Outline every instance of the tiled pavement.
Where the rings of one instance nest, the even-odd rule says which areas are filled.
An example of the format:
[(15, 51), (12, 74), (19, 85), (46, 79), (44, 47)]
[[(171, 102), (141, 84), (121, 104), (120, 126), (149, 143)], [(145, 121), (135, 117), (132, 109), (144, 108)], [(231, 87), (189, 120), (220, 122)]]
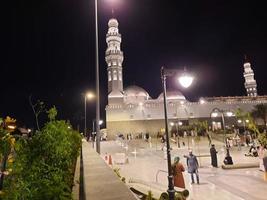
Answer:
[[(267, 199), (267, 183), (262, 180), (263, 172), (259, 171), (258, 168), (224, 170), (220, 168), (214, 168), (210, 167), (210, 157), (203, 157), (200, 161), (202, 166), (199, 170), (200, 176), (200, 185), (195, 184), (191, 186), (189, 174), (185, 172), (184, 176), (186, 184), (186, 188), (190, 191), (190, 200), (205, 200), (209, 199), (224, 200), (262, 200)], [(152, 185), (157, 184), (167, 189), (167, 174), (165, 173), (167, 170), (167, 163), (164, 158), (164, 154), (161, 150), (161, 145), (155, 141), (151, 144), (145, 142), (141, 140), (132, 140), (127, 145), (123, 142), (117, 141), (101, 142), (101, 148), (102, 156), (106, 153), (110, 154), (114, 157), (115, 153), (122, 152), (128, 155), (129, 160), (128, 164), (114, 166), (121, 168), (121, 173), (128, 180), (132, 178), (143, 180)], [(248, 147), (242, 147), (242, 151), (239, 151), (235, 148), (231, 149), (231, 153), (234, 163), (254, 163), (258, 162), (258, 158), (247, 157), (243, 155), (248, 151)], [(203, 138), (200, 143), (193, 148), (193, 152), (198, 155), (200, 151), (201, 155), (209, 153), (208, 142)], [(185, 160), (182, 156), (188, 153), (188, 147), (184, 146), (178, 149), (176, 145), (172, 143), (172, 155), (178, 155), (181, 157), (181, 161), (185, 166)], [(218, 151), (219, 151), (218, 156), (219, 163), (221, 163), (224, 157), (223, 144), (219, 142), (214, 141)], [(158, 182), (156, 182), (156, 174), (158, 173)], [(190, 148), (192, 144), (190, 140)], [(135, 151), (137, 152), (136, 157), (135, 156)], [(185, 142), (187, 145), (187, 138)], [(157, 172), (161, 170), (164, 172)]]

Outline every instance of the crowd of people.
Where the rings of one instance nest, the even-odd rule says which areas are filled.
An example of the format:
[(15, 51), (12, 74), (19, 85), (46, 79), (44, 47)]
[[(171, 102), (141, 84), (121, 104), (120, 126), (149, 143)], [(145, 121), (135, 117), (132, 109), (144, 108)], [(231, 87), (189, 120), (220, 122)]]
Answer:
[[(255, 138), (254, 138), (249, 134), (244, 135), (240, 136), (237, 134), (233, 137), (227, 137), (225, 143), (226, 141), (226, 150), (227, 148), (224, 164), (233, 164), (232, 160), (227, 160), (227, 158), (231, 158), (229, 154), (229, 149), (233, 147), (233, 146), (237, 146), (239, 151), (241, 148), (241, 146), (246, 146), (250, 147), (248, 151), (244, 156), (259, 157), (260, 163), (260, 170), (264, 172), (264, 180), (267, 180), (267, 149), (263, 146), (257, 143)], [(191, 183), (194, 184), (195, 182), (194, 175), (196, 178), (196, 183), (199, 184), (199, 175), (198, 170), (199, 166), (197, 158), (190, 149), (188, 155), (185, 155), (188, 174), (189, 172), (191, 176)], [(172, 165), (174, 181), (174, 186), (184, 188), (185, 186), (183, 175), (185, 168), (181, 162), (179, 157), (175, 157), (173, 165)], [(210, 148), (210, 152), (211, 166), (217, 168), (218, 168), (218, 161), (217, 156), (218, 152), (216, 149), (214, 144), (212, 144), (212, 139), (211, 134), (207, 131), (206, 135), (208, 139)], [(142, 139), (149, 142), (150, 137), (149, 133), (140, 133), (134, 136), (134, 135), (130, 133), (125, 135), (127, 140), (138, 139)], [(166, 136), (167, 135), (158, 133), (156, 137), (160, 139), (162, 145), (160, 149), (164, 151), (164, 159), (167, 159)], [(183, 135), (181, 137), (193, 136), (195, 135), (194, 131), (188, 132), (184, 131)], [(125, 139), (123, 134), (119, 134), (118, 137)], [(176, 133), (173, 137), (177, 137)]]
[[(190, 175), (191, 179), (191, 184), (195, 184), (195, 178), (193, 177), (196, 177), (196, 181), (198, 185), (200, 183), (199, 174), (198, 170), (199, 166), (197, 158), (193, 153), (192, 150), (189, 150), (189, 154), (188, 155), (184, 155), (184, 158), (186, 158), (187, 171)], [(183, 175), (183, 172), (185, 172), (185, 168), (181, 162), (180, 161), (180, 157), (176, 156), (174, 159), (174, 163), (172, 165), (173, 182), (175, 187), (184, 188), (185, 188), (185, 183)], [(260, 159), (260, 170), (264, 172), (264, 180), (267, 181), (267, 150), (262, 146), (260, 146), (258, 150), (258, 155)], [(211, 163), (212, 167), (218, 168), (217, 154), (218, 152), (216, 149), (214, 144), (212, 144), (210, 150), (211, 159)]]

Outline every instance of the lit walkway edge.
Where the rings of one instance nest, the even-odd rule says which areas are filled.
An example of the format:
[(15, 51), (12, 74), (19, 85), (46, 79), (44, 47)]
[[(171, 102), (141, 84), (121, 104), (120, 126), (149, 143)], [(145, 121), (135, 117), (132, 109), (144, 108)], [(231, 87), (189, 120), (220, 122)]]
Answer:
[(130, 190), (117, 176), (113, 171), (95, 151), (91, 146), (91, 144), (83, 140), (82, 147), (83, 164), (84, 174), (84, 191), (86, 200), (96, 200), (94, 199), (101, 200), (136, 200), (135, 196), (134, 196)]

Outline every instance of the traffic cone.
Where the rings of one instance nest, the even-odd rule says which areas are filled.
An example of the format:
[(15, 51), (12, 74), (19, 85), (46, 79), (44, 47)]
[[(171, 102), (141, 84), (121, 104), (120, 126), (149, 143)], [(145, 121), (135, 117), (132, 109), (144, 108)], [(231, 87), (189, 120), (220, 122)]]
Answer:
[(111, 155), (109, 155), (108, 162), (109, 165), (112, 165), (112, 159)]

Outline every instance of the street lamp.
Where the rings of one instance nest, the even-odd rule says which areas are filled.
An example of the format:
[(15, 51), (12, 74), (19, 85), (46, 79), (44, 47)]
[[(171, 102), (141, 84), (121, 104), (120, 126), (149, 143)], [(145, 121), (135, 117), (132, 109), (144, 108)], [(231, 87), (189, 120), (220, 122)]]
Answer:
[(175, 122), (170, 122), (170, 126), (173, 127), (175, 124), (175, 128), (177, 129), (175, 129), (176, 133), (175, 137), (176, 137), (177, 148), (180, 148), (179, 133), (179, 126), (183, 125), (182, 124), (182, 123), (183, 122), (179, 121), (177, 122), (173, 123)]
[(247, 119), (242, 119), (244, 120), (238, 119), (237, 121), (240, 125), (242, 123), (243, 124), (244, 134), (246, 133), (246, 123), (249, 123), (249, 120)]
[(86, 94), (85, 92), (84, 99), (84, 114), (85, 118), (84, 125), (84, 134), (87, 138), (88, 141), (89, 138), (87, 134), (87, 127), (86, 122), (87, 124), (86, 113), (86, 105), (87, 99), (90, 100), (94, 98), (94, 94), (91, 92), (87, 92)]
[[(97, 136), (97, 133), (95, 131), (95, 125), (96, 119), (93, 119), (92, 124), (92, 146), (94, 149), (95, 136)], [(99, 127), (103, 124), (103, 120), (99, 120), (99, 124), (98, 122)]]
[(224, 133), (224, 137), (225, 145), (227, 153), (226, 158), (225, 156), (225, 160), (227, 160), (227, 164), (233, 164), (232, 157), (230, 156), (230, 152), (228, 147), (227, 144), (226, 136), (225, 123), (224, 113), (226, 113), (227, 116), (230, 117), (234, 115), (231, 111), (226, 111), (218, 108), (214, 108), (211, 113), (211, 117), (216, 118), (214, 117), (218, 117), (218, 113), (222, 114), (221, 115), (222, 121), (222, 126)]
[(100, 155), (100, 128), (99, 124), (100, 116), (100, 102), (99, 85), (99, 57), (98, 40), (98, 2), (99, 1), (95, 0), (95, 45), (96, 43), (95, 47), (96, 65), (96, 150)]
[(180, 148), (179, 134), (179, 126), (183, 125), (182, 124), (181, 120), (180, 122), (179, 120), (176, 124), (177, 136), (176, 135), (177, 139), (177, 147)]
[(178, 79), (180, 83), (183, 87), (187, 88), (191, 85), (193, 81), (193, 77), (186, 73), (185, 70), (169, 69), (165, 69), (163, 66), (161, 69), (161, 76), (164, 101), (164, 108), (165, 128), (166, 142), (167, 150), (167, 154), (168, 174), (168, 190), (169, 198), (170, 200), (174, 200), (175, 194), (175, 192), (173, 182), (173, 178), (171, 164), (170, 145), (169, 139), (168, 122), (167, 110), (166, 91), (166, 78), (180, 74), (181, 75)]

